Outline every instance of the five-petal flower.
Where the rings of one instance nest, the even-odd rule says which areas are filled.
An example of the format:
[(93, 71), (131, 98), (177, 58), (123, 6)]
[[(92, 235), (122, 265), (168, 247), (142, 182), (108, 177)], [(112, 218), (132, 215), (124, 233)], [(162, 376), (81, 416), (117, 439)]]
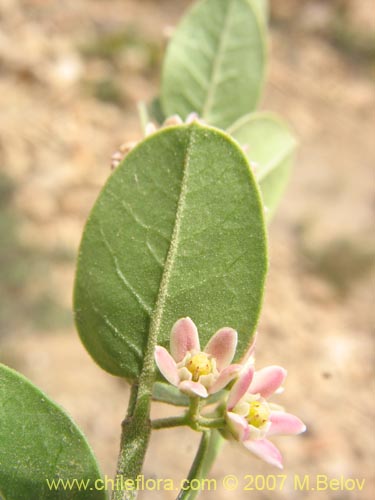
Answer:
[(199, 396), (203, 398), (222, 389), (239, 374), (242, 368), (241, 364), (230, 364), (235, 354), (237, 343), (237, 332), (231, 328), (225, 327), (217, 331), (210, 340), (203, 351), (201, 351), (197, 327), (190, 318), (181, 318), (172, 327), (170, 343), (171, 355), (163, 346), (156, 346), (155, 353), (155, 361), (162, 375), (172, 384), (177, 387), (183, 392), (191, 396)]
[(245, 363), (237, 380), (229, 392), (226, 411), (226, 418), (228, 426), (233, 436), (238, 440), (250, 451), (263, 460), (282, 469), (282, 457), (278, 448), (266, 438), (278, 434), (299, 434), (306, 430), (305, 424), (297, 417), (284, 411), (278, 406), (266, 401), (270, 396), (279, 390), (286, 376), (286, 370), (279, 366), (270, 366), (254, 372), (253, 360), (251, 359)]

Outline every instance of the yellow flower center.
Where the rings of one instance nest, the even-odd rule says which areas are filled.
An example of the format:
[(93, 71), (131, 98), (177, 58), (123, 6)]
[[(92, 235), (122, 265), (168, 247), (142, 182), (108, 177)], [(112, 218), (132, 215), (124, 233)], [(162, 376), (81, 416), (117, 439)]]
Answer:
[(212, 371), (212, 366), (211, 362), (208, 357), (205, 353), (198, 353), (190, 358), (186, 365), (186, 367), (192, 374), (193, 381), (197, 381), (201, 375), (209, 375)]
[(258, 401), (252, 401), (250, 404), (250, 409), (247, 418), (249, 424), (257, 428), (259, 428), (266, 424), (270, 416), (270, 411), (267, 405)]

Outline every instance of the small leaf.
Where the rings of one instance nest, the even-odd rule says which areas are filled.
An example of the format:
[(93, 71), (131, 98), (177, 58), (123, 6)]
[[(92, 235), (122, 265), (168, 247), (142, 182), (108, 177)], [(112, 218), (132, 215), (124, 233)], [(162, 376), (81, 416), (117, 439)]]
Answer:
[(184, 119), (190, 112), (195, 112), (208, 123), (224, 129), (245, 113), (254, 110), (259, 99), (264, 76), (266, 54), (265, 47), (264, 21), (261, 17), (259, 5), (256, 9), (249, 0), (202, 0), (195, 5), (182, 20), (169, 44), (163, 67), (161, 94), (162, 106), (166, 115), (178, 114)]
[(177, 388), (171, 385), (160, 382), (156, 382), (153, 388), (152, 399), (155, 401), (161, 402), (169, 404), (176, 406), (189, 406), (190, 399)]
[[(184, 394), (177, 388), (169, 384), (164, 383), (160, 382), (156, 382), (153, 388), (152, 399), (155, 401), (161, 402), (169, 404), (176, 406), (189, 406), (190, 402), (189, 397)], [(215, 403), (221, 400), (225, 394), (226, 391), (222, 390), (209, 396), (209, 397), (204, 400), (204, 404), (207, 405)]]
[(266, 217), (270, 220), (278, 204), (287, 184), (292, 166), (294, 153), (297, 144), (295, 138), (285, 123), (272, 114), (263, 112), (249, 114), (243, 117), (231, 126), (228, 131), (242, 146), (246, 146), (246, 153), (251, 165), (252, 161), (256, 163), (255, 170), (256, 176), (260, 186), (264, 203), (268, 210)]
[[(69, 417), (58, 406), (20, 374), (0, 364), (0, 494), (7, 500), (27, 500), (36, 499), (40, 500), (59, 499), (103, 500), (107, 498), (105, 492), (94, 488), (95, 480), (102, 478), (91, 450), (82, 434)], [(61, 479), (65, 481), (76, 479), (82, 486), (79, 492), (77, 486), (65, 491), (61, 485), (58, 491), (49, 488), (47, 481)], [(89, 485), (85, 492), (83, 484)]]
[(245, 156), (236, 143), (222, 131), (194, 124), (166, 128), (150, 136), (133, 149), (106, 183), (89, 217), (82, 240), (78, 262), (74, 298), (76, 322), (82, 341), (95, 360), (108, 372), (131, 379), (139, 378), (145, 352), (153, 352), (155, 342), (168, 347), (171, 327), (179, 317), (190, 316), (198, 327), (203, 347), (215, 331), (225, 325), (234, 327), (239, 333), (237, 360), (244, 354), (258, 319), (262, 299), (267, 260), (263, 209), (256, 184)]

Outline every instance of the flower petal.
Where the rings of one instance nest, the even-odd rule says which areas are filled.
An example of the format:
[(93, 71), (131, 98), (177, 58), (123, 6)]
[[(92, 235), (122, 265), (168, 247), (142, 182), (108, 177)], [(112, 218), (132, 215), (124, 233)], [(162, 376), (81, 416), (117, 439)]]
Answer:
[(211, 386), (209, 390), (210, 394), (217, 392), (227, 386), (229, 382), (235, 378), (239, 373), (243, 366), (239, 364), (233, 364), (228, 366), (222, 370), (220, 374), (216, 380)]
[(258, 334), (256, 331), (253, 336), (253, 338), (252, 342), (249, 347), (242, 360), (241, 359), (242, 364), (244, 364), (251, 360), (249, 359), (253, 357), (255, 350), (257, 339)]
[(285, 434), (300, 434), (306, 430), (306, 426), (299, 418), (294, 415), (285, 412), (279, 411), (272, 411), (270, 417), (271, 426), (266, 435)]
[(247, 440), (242, 443), (247, 449), (266, 462), (277, 467), (281, 469), (283, 468), (282, 461), (282, 456), (280, 452), (276, 446), (268, 440), (264, 439), (258, 440)]
[(230, 390), (227, 405), (227, 410), (231, 411), (235, 407), (238, 402), (247, 391), (252, 381), (254, 373), (254, 365), (249, 363), (244, 365), (241, 371), (238, 379)]
[(173, 358), (165, 348), (161, 346), (156, 346), (155, 351), (155, 360), (158, 367), (163, 376), (173, 385), (178, 386), (180, 380), (176, 364)]
[(189, 395), (190, 396), (199, 396), (205, 399), (208, 395), (206, 388), (200, 383), (199, 382), (189, 381), (185, 380), (180, 383), (178, 387), (183, 392)]
[(254, 377), (250, 386), (249, 392), (253, 394), (257, 394), (259, 393), (262, 397), (267, 398), (273, 394), (281, 385), (284, 381), (287, 374), (285, 369), (279, 366), (269, 366), (255, 372)]
[(185, 367), (180, 368), (176, 367), (178, 368), (178, 373), (180, 381), (188, 380), (192, 380), (192, 373)]
[(229, 365), (233, 358), (236, 350), (237, 344), (237, 333), (234, 329), (227, 327), (223, 327), (213, 335), (203, 351), (215, 358), (218, 370), (220, 371)]
[(245, 418), (235, 413), (231, 412), (227, 412), (226, 416), (227, 420), (228, 427), (233, 435), (237, 440), (242, 441), (248, 439), (249, 435), (249, 426)]
[(197, 328), (193, 321), (187, 317), (178, 320), (173, 326), (171, 332), (170, 350), (173, 357), (177, 362), (181, 361), (185, 356), (188, 351), (200, 351), (200, 345)]

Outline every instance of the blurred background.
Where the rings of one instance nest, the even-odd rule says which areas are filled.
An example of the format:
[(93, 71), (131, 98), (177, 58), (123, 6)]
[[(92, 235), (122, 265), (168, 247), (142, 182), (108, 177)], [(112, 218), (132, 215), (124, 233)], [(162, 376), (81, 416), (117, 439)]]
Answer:
[[(258, 342), (257, 367), (278, 363), (289, 369), (285, 394), (277, 400), (306, 422), (309, 430), (302, 436), (274, 439), (284, 454), (287, 480), (282, 492), (225, 492), (219, 481), (226, 474), (273, 474), (277, 472), (234, 444), (228, 444), (211, 473), (219, 482), (217, 491), (202, 494), (202, 498), (306, 499), (375, 499), (374, 344), (371, 330), (374, 318), (374, 230), (375, 88), (375, 6), (373, 0), (274, 0), (271, 4), (270, 60), (267, 84), (261, 107), (280, 113), (294, 129), (300, 143), (295, 169), (288, 190), (270, 229), (270, 268)], [(100, 189), (110, 172), (110, 157), (123, 141), (141, 138), (135, 102), (152, 98), (157, 91), (166, 33), (192, 2), (185, 0), (0, 0), (0, 273), (0, 360), (26, 375), (66, 409), (85, 432), (106, 474), (114, 476), (119, 443), (120, 423), (126, 412), (128, 389), (122, 381), (101, 371), (82, 348), (72, 322), (71, 299), (76, 254), (83, 225)], [(144, 471), (147, 477), (185, 478), (200, 436), (187, 429), (154, 432)], [(293, 491), (293, 474), (324, 474), (332, 478), (366, 478), (364, 491)], [(171, 492), (147, 492), (141, 498), (173, 499)], [(174, 409), (155, 404), (154, 415), (168, 415)]]

